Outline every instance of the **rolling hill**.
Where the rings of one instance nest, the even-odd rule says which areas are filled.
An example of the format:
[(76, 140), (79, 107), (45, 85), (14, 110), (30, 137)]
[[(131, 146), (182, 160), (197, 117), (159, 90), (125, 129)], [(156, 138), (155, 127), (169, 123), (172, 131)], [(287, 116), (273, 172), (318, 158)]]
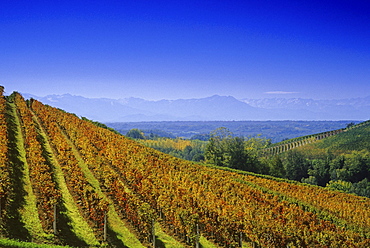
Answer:
[(353, 126), (346, 131), (334, 136), (329, 139), (325, 139), (318, 143), (314, 144), (313, 148), (322, 149), (328, 149), (333, 152), (359, 151), (364, 150), (370, 150), (370, 145), (368, 141), (370, 140), (370, 121), (366, 121)]
[(300, 148), (306, 151), (323, 150), (328, 151), (332, 153), (338, 154), (351, 152), (353, 151), (370, 150), (370, 146), (368, 141), (370, 140), (370, 121), (366, 121), (351, 125), (349, 127), (303, 136), (291, 139), (284, 140), (284, 141), (272, 144), (264, 150), (265, 153), (271, 155), (282, 153), (295, 148)]
[(74, 115), (32, 99), (27, 101), (17, 92), (9, 96), (0, 98), (0, 158), (0, 231), (1, 237), (33, 242), (88, 247), (256, 247), (369, 247), (370, 241), (370, 199), (333, 191), (286, 180), (198, 164), (178, 159), (151, 149), (123, 136), (97, 126), (93, 122), (81, 119)]

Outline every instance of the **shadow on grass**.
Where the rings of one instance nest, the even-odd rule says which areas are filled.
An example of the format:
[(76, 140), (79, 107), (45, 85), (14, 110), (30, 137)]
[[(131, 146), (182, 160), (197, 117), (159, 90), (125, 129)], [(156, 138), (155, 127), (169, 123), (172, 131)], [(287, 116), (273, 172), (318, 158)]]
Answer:
[(109, 245), (109, 247), (124, 248), (128, 248), (128, 247), (124, 245), (120, 239), (118, 239), (118, 238), (114, 231), (108, 225), (107, 234), (107, 241)]
[(158, 248), (165, 248), (166, 247), (164, 243), (159, 239), (158, 240), (158, 236), (156, 236), (155, 243), (155, 247)]
[(17, 145), (18, 130), (15, 118), (13, 115), (13, 110), (11, 106), (7, 103), (6, 110), (6, 116), (8, 128), (8, 160), (9, 176), (11, 188), (5, 204), (6, 216), (4, 220), (4, 226), (6, 229), (7, 234), (9, 238), (16, 239), (24, 241), (31, 241), (31, 237), (29, 232), (22, 221), (22, 217), (20, 213), (20, 209), (24, 206), (26, 193), (24, 186), (23, 180), (24, 174), (24, 164), (20, 157), (20, 151)]
[(63, 245), (67, 245), (77, 247), (89, 247), (86, 243), (76, 236), (71, 227), (71, 221), (67, 215), (65, 214), (66, 210), (63, 204), (58, 204), (57, 219), (57, 235), (60, 241)]

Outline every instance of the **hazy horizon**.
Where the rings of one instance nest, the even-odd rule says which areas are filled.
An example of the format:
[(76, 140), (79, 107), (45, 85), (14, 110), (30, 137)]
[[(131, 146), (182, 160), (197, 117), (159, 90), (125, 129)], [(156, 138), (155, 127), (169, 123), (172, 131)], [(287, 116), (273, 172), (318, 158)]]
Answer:
[(342, 99), (347, 98), (368, 97), (370, 90), (370, 15), (370, 4), (366, 1), (311, 1), (307, 2), (266, 0), (257, 2), (253, 1), (157, 1), (139, 1), (105, 1), (101, 3), (86, 1), (38, 2), (1, 2), (0, 7), (0, 29), (2, 34), (0, 60), (0, 84), (5, 86), (6, 93), (17, 91), (39, 96), (69, 94), (92, 98), (109, 98), (116, 99), (134, 97), (150, 100), (203, 98), (215, 95), (257, 99), (266, 98)]
[[(147, 101), (178, 100), (186, 100), (199, 99), (210, 98), (215, 96), (228, 97), (232, 97), (238, 100), (242, 100), (247, 99), (255, 100), (262, 99), (260, 100), (267, 99), (284, 99), (289, 100), (289, 99), (318, 100), (316, 101), (324, 100), (322, 101), (329, 100), (346, 100), (360, 98), (370, 98), (370, 92), (369, 94), (362, 97), (354, 97), (342, 98), (324, 99), (319, 99), (300, 97), (296, 97), (290, 96), (291, 97), (276, 96), (272, 97), (250, 98), (246, 97), (242, 98), (237, 98), (233, 96), (229, 95), (214, 94), (214, 95), (205, 96), (197, 98), (196, 97), (182, 98), (178, 98), (174, 99), (170, 98), (152, 99), (148, 99), (140, 97), (129, 96), (121, 98), (98, 97), (87, 97), (82, 95), (76, 94), (65, 93), (61, 94), (57, 94), (39, 95), (31, 94), (27, 92), (22, 92), (16, 91), (20, 93), (24, 96), (32, 96), (36, 97), (43, 98), (50, 96), (58, 96), (69, 95), (75, 97), (81, 97), (89, 99), (102, 99), (123, 100), (132, 98), (137, 99), (139, 99)], [(5, 89), (5, 95), (9, 95), (13, 92), (10, 92)]]

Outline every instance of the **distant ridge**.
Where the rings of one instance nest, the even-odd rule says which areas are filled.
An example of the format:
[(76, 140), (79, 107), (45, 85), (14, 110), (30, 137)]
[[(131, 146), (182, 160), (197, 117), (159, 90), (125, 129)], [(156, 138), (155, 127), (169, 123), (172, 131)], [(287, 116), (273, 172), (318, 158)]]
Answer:
[(74, 96), (69, 94), (59, 95), (50, 95), (43, 97), (35, 96), (28, 94), (22, 94), (27, 98), (33, 98), (52, 106), (60, 108), (78, 115), (102, 122), (127, 122), (150, 121), (226, 121), (253, 120), (365, 120), (369, 119), (370, 107), (370, 97), (353, 99), (331, 100), (320, 100), (293, 98), (289, 99), (278, 98), (268, 99), (245, 99), (239, 100), (231, 96), (222, 96), (216, 95), (204, 98), (192, 99), (165, 100), (151, 101), (138, 98), (111, 99), (107, 98), (87, 98), (80, 96)]

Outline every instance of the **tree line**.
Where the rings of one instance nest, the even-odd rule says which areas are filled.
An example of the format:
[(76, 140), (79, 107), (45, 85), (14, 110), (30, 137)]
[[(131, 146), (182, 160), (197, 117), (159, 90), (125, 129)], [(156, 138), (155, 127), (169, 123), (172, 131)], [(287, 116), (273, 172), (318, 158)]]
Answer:
[(316, 155), (310, 155), (299, 149), (294, 149), (284, 153), (270, 157), (259, 156), (261, 149), (268, 146), (269, 140), (261, 138), (252, 138), (246, 139), (242, 137), (233, 137), (231, 132), (224, 128), (220, 128), (213, 132), (205, 151), (205, 162), (220, 166), (243, 170), (302, 182), (320, 186), (326, 186), (333, 189), (356, 194), (362, 196), (370, 197), (370, 152), (366, 150), (348, 152), (345, 154), (335, 154), (329, 151), (324, 152)]
[[(196, 143), (189, 140), (182, 140), (177, 137), (177, 142), (189, 142), (183, 149), (179, 149), (174, 146), (169, 145), (171, 139), (161, 138), (148, 138), (138, 129), (132, 130), (126, 135), (137, 139), (140, 133), (139, 139), (145, 140), (144, 144), (161, 151), (186, 160), (199, 161), (209, 164), (236, 169), (293, 180), (320, 186), (326, 186), (332, 189), (338, 190), (363, 196), (370, 197), (370, 152), (366, 150), (348, 152), (345, 154), (335, 154), (328, 151), (315, 155), (309, 155), (301, 149), (294, 149), (278, 155), (264, 157), (262, 150), (271, 144), (271, 140), (259, 136), (251, 137), (241, 137), (235, 136), (228, 128), (222, 127), (210, 133), (208, 141), (200, 146)], [(156, 142), (148, 142), (149, 139), (156, 140)]]

